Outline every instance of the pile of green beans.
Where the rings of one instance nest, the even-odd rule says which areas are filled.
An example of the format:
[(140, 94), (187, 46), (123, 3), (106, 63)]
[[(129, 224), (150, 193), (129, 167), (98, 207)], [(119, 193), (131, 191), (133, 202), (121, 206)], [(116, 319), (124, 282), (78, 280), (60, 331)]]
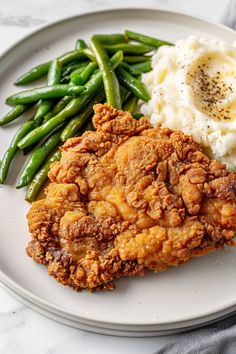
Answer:
[(81, 135), (86, 130), (93, 130), (92, 117), (94, 104), (106, 102), (116, 108), (128, 111), (138, 120), (141, 116), (137, 111), (138, 100), (147, 102), (150, 98), (147, 90), (141, 79), (141, 75), (152, 70), (152, 52), (157, 50), (161, 45), (171, 45), (171, 43), (152, 37), (127, 30), (124, 34), (99, 34), (93, 35), (87, 44), (81, 37), (76, 41), (74, 49), (50, 61), (37, 65), (19, 77), (14, 84), (18, 86), (30, 84), (45, 77), (45, 85), (16, 93), (6, 98), (6, 104), (13, 107), (10, 112), (0, 119), (0, 126), (5, 126), (20, 117), (26, 120), (18, 129), (2, 159), (0, 170), (0, 184), (5, 183), (13, 159), (17, 152), (21, 151), (29, 154), (27, 161), (23, 167), (17, 182), (16, 188), (28, 187), (25, 199), (30, 202), (35, 200), (47, 179), (48, 172), (52, 163), (59, 160), (61, 155), (60, 146), (69, 138)]

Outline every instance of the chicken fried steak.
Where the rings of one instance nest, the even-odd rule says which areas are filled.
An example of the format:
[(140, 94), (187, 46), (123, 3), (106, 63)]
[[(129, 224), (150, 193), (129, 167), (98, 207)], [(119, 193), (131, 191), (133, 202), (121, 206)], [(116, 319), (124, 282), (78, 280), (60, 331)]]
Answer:
[(46, 195), (45, 199), (34, 202), (27, 216), (32, 239), (27, 248), (27, 254), (38, 262), (47, 266), (49, 274), (63, 284), (71, 286), (76, 289), (86, 288), (90, 290), (98, 288), (113, 288), (112, 279), (124, 276), (143, 275), (145, 270), (164, 271), (170, 266), (177, 266), (196, 256), (200, 256), (217, 249), (234, 244), (233, 239), (236, 229), (236, 173), (229, 173), (221, 163), (209, 159), (191, 137), (169, 129), (151, 128), (149, 121), (143, 117), (139, 120), (135, 120), (130, 113), (117, 110), (106, 104), (99, 104), (94, 107), (95, 114), (93, 120), (96, 131), (85, 132), (82, 136), (70, 139), (63, 145), (61, 161), (52, 164), (49, 175), (51, 183), (45, 191)]

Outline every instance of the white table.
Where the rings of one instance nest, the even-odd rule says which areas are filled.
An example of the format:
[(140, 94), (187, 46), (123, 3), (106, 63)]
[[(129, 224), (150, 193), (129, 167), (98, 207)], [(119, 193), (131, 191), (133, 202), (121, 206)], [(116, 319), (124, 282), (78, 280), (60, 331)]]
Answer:
[[(40, 316), (17, 301), (0, 288), (0, 354), (72, 354), (76, 353), (95, 354), (148, 354), (159, 353), (159, 348), (170, 340), (170, 337), (152, 338), (128, 338), (114, 337), (94, 334), (70, 328)], [(99, 10), (107, 8), (138, 7), (158, 7), (164, 9), (180, 11), (206, 17), (211, 20), (220, 22), (228, 2), (227, 0), (147, 0), (143, 3), (143, 0), (104, 0), (42, 0), (38, 1), (32, 0), (2, 0), (0, 11), (0, 53), (18, 39), (43, 24), (67, 16), (89, 11)]]

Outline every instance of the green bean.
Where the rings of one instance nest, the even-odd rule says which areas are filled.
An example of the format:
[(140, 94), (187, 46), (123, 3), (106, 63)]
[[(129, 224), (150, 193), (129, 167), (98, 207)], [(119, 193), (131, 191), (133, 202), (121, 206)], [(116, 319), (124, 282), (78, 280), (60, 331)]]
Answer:
[(83, 69), (87, 66), (89, 62), (87, 61), (86, 61), (79, 63), (75, 63), (72, 65), (68, 65), (68, 66), (64, 68), (62, 77), (68, 76), (73, 72), (78, 69)]
[(82, 72), (84, 68), (88, 65), (89, 62), (87, 61), (82, 61), (84, 62), (74, 64), (70, 66), (69, 64), (63, 71), (63, 74), (60, 83), (62, 84), (66, 84), (70, 83), (71, 79), (70, 78), (70, 74), (75, 71)]
[[(46, 181), (48, 177), (48, 173), (53, 162), (60, 160), (61, 154), (61, 152), (58, 148), (47, 160), (38, 172), (37, 172), (29, 186), (25, 197), (25, 200), (32, 202), (36, 199), (39, 193)], [(91, 121), (89, 121), (85, 126), (85, 127), (79, 130), (75, 136), (81, 136), (84, 132), (85, 131), (89, 130), (93, 131), (94, 127)]]
[[(60, 160), (61, 154), (61, 152), (58, 148), (55, 152), (50, 155), (50, 156), (38, 172), (37, 172), (29, 186), (25, 197), (25, 201), (26, 200), (30, 202), (36, 201), (35, 200), (46, 181), (48, 177), (48, 173), (53, 162)], [(77, 132), (76, 136), (81, 136), (84, 132), (85, 131), (90, 130), (94, 130), (93, 124), (90, 120), (85, 126), (85, 127), (81, 129)]]
[(6, 180), (10, 165), (18, 149), (17, 143), (32, 129), (33, 125), (33, 121), (32, 120), (30, 121), (26, 121), (19, 129), (16, 133), (11, 142), (10, 145), (4, 155), (2, 161), (0, 168), (0, 183), (3, 184)]
[(81, 132), (80, 130), (80, 134), (84, 132), (85, 131), (94, 131), (94, 127), (92, 121), (89, 121), (86, 125), (84, 129), (85, 130)]
[(65, 108), (68, 103), (72, 100), (71, 96), (64, 96), (58, 103), (54, 106), (52, 110), (52, 114), (54, 115), (59, 114), (57, 113), (61, 112), (61, 110)]
[(85, 90), (81, 96), (85, 95), (86, 96), (93, 95), (91, 94), (96, 94), (96, 93), (100, 88), (101, 90), (102, 84), (102, 75), (99, 69), (97, 69), (94, 74), (93, 74), (89, 80), (84, 86)]
[(27, 110), (32, 106), (30, 105), (17, 105), (9, 112), (3, 117), (0, 120), (0, 126), (2, 126), (7, 124), (18, 118), (20, 116)]
[(75, 135), (75, 137), (79, 137), (80, 136), (86, 131), (94, 131), (94, 127), (92, 122), (93, 121), (89, 120), (86, 125), (79, 130)]
[(58, 101), (51, 111), (44, 116), (44, 118), (43, 122), (45, 122), (47, 121), (56, 115), (64, 109), (68, 103), (72, 100), (71, 96), (65, 96), (59, 101)]
[(131, 75), (137, 76), (143, 73), (150, 72), (152, 69), (151, 61), (147, 61), (143, 62), (131, 65), (127, 63), (123, 62), (120, 65), (129, 72), (130, 72)]
[(37, 172), (29, 186), (25, 197), (25, 200), (32, 202), (36, 199), (42, 187), (46, 181), (48, 177), (48, 173), (50, 169), (51, 164), (56, 161), (60, 160), (61, 154), (60, 150), (58, 148), (47, 160), (38, 172)]
[(92, 114), (93, 112), (93, 105), (99, 102), (103, 102), (105, 98), (105, 93), (102, 91), (92, 99), (82, 112), (77, 116), (72, 119), (66, 126), (63, 131), (61, 135), (61, 139), (64, 143), (67, 139), (76, 135), (76, 134), (83, 125)]
[[(18, 144), (19, 148), (23, 149), (33, 144), (50, 133), (53, 130), (60, 124), (69, 118), (80, 112), (97, 92), (102, 89), (102, 75), (99, 69), (84, 86), (85, 90), (83, 94), (78, 97), (73, 99), (68, 103), (64, 109), (55, 116), (50, 119), (39, 127), (36, 128), (21, 140)], [(122, 52), (118, 52), (111, 58), (111, 62), (114, 68), (121, 63), (123, 57)]]
[[(51, 61), (48, 61), (33, 68), (28, 71), (15, 81), (15, 85), (24, 85), (32, 82), (42, 77), (47, 74), (50, 66)], [(81, 61), (82, 60), (86, 58), (86, 57), (82, 50), (75, 50), (68, 52), (58, 58), (59, 61), (62, 65), (63, 66), (75, 60)]]
[(54, 85), (52, 86), (47, 86), (20, 92), (11, 96), (6, 99), (6, 103), (10, 105), (26, 104), (39, 101), (41, 99), (46, 99), (71, 95), (78, 95), (84, 90), (83, 87), (79, 86), (67, 85)]
[(131, 94), (130, 91), (127, 90), (127, 89), (120, 85), (121, 102), (122, 104), (123, 106), (123, 104), (127, 99), (130, 95)]
[[(34, 144), (24, 149), (23, 150), (23, 154), (24, 156), (31, 152), (38, 144), (36, 144), (38, 143)], [(34, 128), (30, 129), (33, 130), (33, 129)]]
[(60, 84), (69, 84), (70, 82), (70, 76), (68, 75), (64, 76), (63, 76), (60, 82)]
[[(82, 95), (88, 95), (88, 96), (97, 92), (102, 86), (103, 81), (102, 76), (101, 70), (98, 70), (84, 86), (85, 89)], [(113, 70), (114, 69), (121, 63), (123, 59), (123, 55), (122, 51), (118, 51), (111, 57), (110, 61), (112, 65)]]
[(33, 68), (29, 71), (19, 77), (14, 83), (16, 85), (25, 85), (39, 79), (47, 74), (48, 70), (49, 70), (50, 62), (46, 62), (46, 63), (41, 64)]
[[(47, 83), (50, 86), (59, 84), (61, 79), (62, 70), (62, 66), (60, 62), (56, 59), (51, 62), (48, 74)], [(52, 100), (42, 100), (40, 103), (33, 119), (34, 123), (34, 127), (35, 127), (39, 126), (42, 122), (45, 115), (49, 112), (55, 102)]]
[(84, 54), (88, 58), (92, 61), (96, 62), (96, 59), (93, 52), (92, 53), (91, 49), (87, 48), (82, 50)]
[(138, 63), (151, 60), (152, 57), (150, 56), (138, 56), (134, 55), (136, 56), (124, 56), (124, 62), (126, 62), (130, 64)]
[(141, 71), (139, 70), (137, 70), (127, 63), (123, 62), (119, 65), (121, 66), (125, 69), (132, 75), (137, 76), (141, 74)]
[(138, 98), (132, 94), (125, 102), (122, 108), (125, 111), (129, 111), (127, 112), (133, 113), (135, 112), (137, 108)]
[(150, 97), (148, 93), (144, 84), (139, 80), (135, 78), (127, 72), (124, 68), (119, 65), (116, 70), (118, 77), (122, 85), (132, 92), (133, 94), (142, 100), (146, 102), (149, 101)]
[(154, 50), (154, 47), (142, 44), (143, 45), (137, 45), (126, 43), (120, 43), (122, 44), (108, 45), (104, 45), (104, 47), (109, 54), (111, 54), (116, 52), (119, 50), (123, 51), (124, 54), (144, 54), (150, 52)]
[(123, 34), (97, 34), (95, 36), (98, 41), (103, 44), (113, 44), (126, 43), (127, 41), (127, 40)]
[(48, 70), (47, 84), (48, 86), (53, 85), (59, 84), (62, 74), (62, 65), (58, 59), (54, 59), (50, 64), (49, 71)]
[(66, 127), (62, 133), (61, 137), (61, 141), (65, 142), (67, 139), (72, 137), (76, 135), (76, 134), (80, 129), (86, 121), (92, 114), (93, 110), (90, 106), (86, 111), (82, 111), (79, 115), (71, 120)]
[(88, 102), (89, 101), (88, 96), (82, 97), (84, 96), (79, 96), (79, 97), (72, 99), (66, 106), (63, 110), (53, 117), (51, 118), (40, 126), (36, 128), (21, 140), (18, 144), (18, 145), (20, 149), (24, 149), (29, 146), (33, 144), (50, 133), (52, 131), (60, 124), (66, 120), (79, 112)]
[(134, 113), (132, 114), (133, 118), (136, 118), (134, 119), (138, 120), (143, 117), (143, 114), (139, 113)]
[(75, 60), (76, 61), (73, 61), (65, 65), (63, 65), (62, 72), (62, 76), (64, 72), (68, 67), (76, 65), (81, 64), (81, 62), (79, 62)]
[(153, 47), (157, 48), (163, 45), (173, 45), (172, 43), (165, 41), (152, 37), (134, 32), (126, 30), (125, 33), (126, 38), (130, 40), (132, 40), (143, 43), (147, 45), (153, 46)]
[(54, 103), (52, 100), (44, 100), (40, 102), (36, 113), (33, 119), (34, 121), (34, 127), (36, 127), (40, 125), (43, 120), (44, 117), (48, 112)]
[(18, 189), (28, 185), (32, 180), (34, 176), (41, 166), (49, 154), (56, 148), (60, 141), (60, 136), (62, 131), (61, 129), (59, 130), (54, 133), (44, 142), (34, 151), (33, 151), (31, 155), (27, 161), (19, 178), (16, 187)]
[(66, 84), (70, 84), (71, 83), (70, 76), (71, 75), (63, 75), (61, 79), (60, 84), (64, 84), (62, 85)]
[(126, 95), (128, 91), (127, 89), (122, 86), (120, 86), (120, 92), (122, 105), (125, 100)]
[(121, 103), (119, 83), (109, 58), (106, 52), (103, 47), (100, 43), (96, 36), (92, 36), (90, 43), (92, 49), (94, 53), (99, 67), (102, 75), (104, 87), (105, 90), (107, 103), (118, 109), (121, 108)]
[(75, 49), (83, 49), (87, 47), (86, 42), (82, 39), (78, 39), (76, 42)]
[(93, 62), (91, 62), (82, 70), (83, 71), (79, 73), (77, 70), (70, 75), (71, 81), (74, 85), (81, 85), (85, 84), (97, 68), (97, 64)]
[(89, 64), (88, 62), (88, 64), (82, 67), (80, 67), (75, 70), (71, 73), (69, 77), (71, 81), (71, 76), (73, 75), (77, 75), (82, 73)]
[(143, 73), (150, 72), (152, 70), (152, 66), (151, 61), (144, 61), (146, 62), (142, 62), (132, 65), (132, 69), (141, 72), (139, 73)]

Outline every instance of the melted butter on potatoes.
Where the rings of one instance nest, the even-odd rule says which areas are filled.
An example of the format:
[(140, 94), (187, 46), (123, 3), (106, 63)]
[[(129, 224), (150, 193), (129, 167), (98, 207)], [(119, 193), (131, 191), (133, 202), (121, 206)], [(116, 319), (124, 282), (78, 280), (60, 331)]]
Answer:
[(218, 120), (228, 120), (233, 119), (236, 117), (233, 105), (234, 94), (236, 86), (236, 79), (235, 64), (227, 58), (217, 53), (210, 53), (202, 57), (198, 60), (194, 61), (192, 65), (189, 68), (186, 79), (186, 84), (190, 86), (194, 97), (193, 98), (196, 108), (204, 114), (207, 114), (210, 118)]

